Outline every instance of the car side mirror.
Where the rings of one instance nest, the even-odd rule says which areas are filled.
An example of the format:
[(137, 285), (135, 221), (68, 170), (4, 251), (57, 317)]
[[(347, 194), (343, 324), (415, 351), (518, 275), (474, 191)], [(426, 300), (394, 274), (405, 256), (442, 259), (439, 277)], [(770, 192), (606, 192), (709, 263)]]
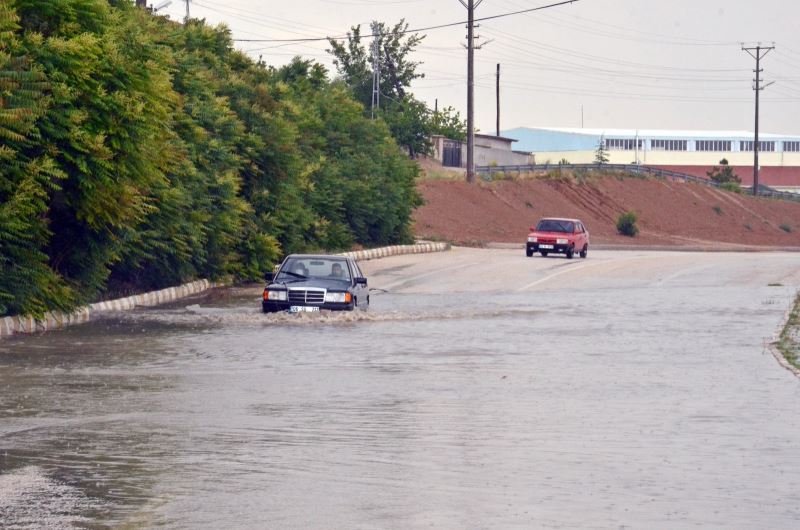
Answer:
[(266, 273), (265, 273), (264, 277), (267, 282), (271, 282), (273, 281), (275, 277), (275, 273), (273, 272), (268, 272)]
[(367, 284), (367, 279), (363, 277), (356, 277), (355, 279), (355, 283), (357, 284), (366, 286)]

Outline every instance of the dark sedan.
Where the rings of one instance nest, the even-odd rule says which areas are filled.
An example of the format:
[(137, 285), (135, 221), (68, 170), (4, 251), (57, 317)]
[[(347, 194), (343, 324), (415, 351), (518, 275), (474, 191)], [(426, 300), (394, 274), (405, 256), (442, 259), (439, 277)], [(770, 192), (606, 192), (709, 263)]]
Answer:
[(287, 311), (292, 312), (316, 312), (320, 310), (351, 311), (357, 308), (367, 310), (369, 303), (369, 292), (366, 279), (361, 272), (355, 260), (345, 257), (326, 255), (304, 255), (294, 254), (286, 257), (277, 273), (270, 273), (266, 275), (267, 284), (263, 292), (262, 309), (265, 312)]

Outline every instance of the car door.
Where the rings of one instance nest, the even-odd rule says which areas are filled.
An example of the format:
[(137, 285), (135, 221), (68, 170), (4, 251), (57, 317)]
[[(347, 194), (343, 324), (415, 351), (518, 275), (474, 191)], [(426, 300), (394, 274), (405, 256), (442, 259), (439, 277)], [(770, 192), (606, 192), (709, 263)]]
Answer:
[(368, 302), (368, 287), (364, 285), (356, 283), (356, 278), (363, 277), (363, 274), (359, 268), (356, 261), (352, 259), (351, 264), (351, 270), (353, 278), (353, 291), (357, 306), (359, 307), (366, 306)]
[(581, 222), (577, 222), (576, 225), (576, 235), (575, 240), (576, 242), (575, 247), (576, 251), (581, 251), (587, 243), (586, 233), (584, 228)]

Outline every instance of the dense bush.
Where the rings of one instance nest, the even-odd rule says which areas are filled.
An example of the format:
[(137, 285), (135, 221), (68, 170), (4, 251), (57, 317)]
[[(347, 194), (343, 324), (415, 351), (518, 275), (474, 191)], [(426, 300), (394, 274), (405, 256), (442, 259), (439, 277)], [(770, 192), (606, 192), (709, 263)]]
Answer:
[(185, 26), (143, 12), (124, 0), (11, 0), (0, 4), (0, 314), (37, 313), (53, 308), (67, 309), (109, 293), (157, 288), (198, 277), (256, 279), (284, 253), (314, 249), (335, 249), (408, 241), (411, 212), (420, 200), (414, 188), (418, 168), (403, 156), (382, 120), (368, 120), (346, 88), (330, 81), (322, 66), (298, 60), (280, 70), (257, 64), (233, 48), (228, 30), (193, 21)]
[(616, 226), (618, 233), (630, 237), (635, 237), (639, 232), (637, 225), (637, 217), (634, 211), (628, 211), (619, 215)]

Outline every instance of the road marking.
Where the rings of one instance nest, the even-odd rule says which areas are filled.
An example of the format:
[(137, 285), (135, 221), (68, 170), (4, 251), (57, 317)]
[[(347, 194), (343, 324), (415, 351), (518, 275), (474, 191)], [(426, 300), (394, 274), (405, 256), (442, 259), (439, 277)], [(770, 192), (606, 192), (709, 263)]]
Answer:
[(517, 288), (517, 292), (521, 292), (561, 275), (566, 273), (575, 271), (602, 264), (608, 262), (591, 262), (593, 263), (579, 265), (561, 270), (560, 271), (535, 281), (518, 289)]
[(605, 261), (596, 261), (567, 268), (535, 281), (518, 289), (517, 292), (522, 292), (563, 274), (597, 266), (611, 264), (618, 264), (622, 262), (643, 259), (651, 259), (658, 258), (655, 256), (634, 256), (615, 260)]
[(409, 278), (405, 278), (398, 282), (390, 284), (383, 288), (388, 289), (392, 289), (398, 286), (401, 286), (414, 281), (437, 274), (443, 272), (447, 272), (478, 265), (486, 263), (482, 261), (477, 261), (448, 267), (444, 267), (439, 269), (415, 276)]
[(718, 264), (707, 264), (709, 265), (704, 265), (684, 268), (668, 276), (663, 278), (654, 284), (659, 286), (671, 281), (687, 275), (694, 275), (697, 273), (711, 268), (718, 267)]

